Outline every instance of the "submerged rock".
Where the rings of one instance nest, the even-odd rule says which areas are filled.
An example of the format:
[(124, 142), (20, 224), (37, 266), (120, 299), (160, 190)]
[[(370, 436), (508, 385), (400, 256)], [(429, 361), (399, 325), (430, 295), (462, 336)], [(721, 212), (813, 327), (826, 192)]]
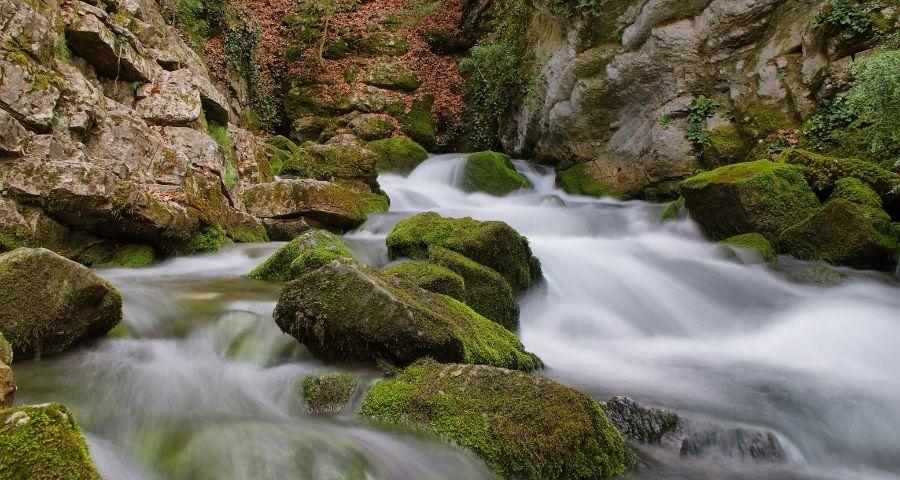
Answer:
[(447, 218), (433, 212), (424, 212), (398, 222), (389, 233), (386, 240), (388, 251), (392, 258), (405, 257), (417, 259), (428, 259), (428, 247), (439, 246), (461, 254), (476, 262), (491, 268), (501, 274), (515, 291), (521, 291), (530, 287), (541, 278), (540, 262), (532, 255), (527, 239), (503, 222), (495, 221), (479, 221), (469, 217), (461, 218)]
[(678, 415), (671, 411), (643, 406), (626, 397), (614, 396), (602, 405), (607, 416), (622, 434), (626, 438), (644, 443), (659, 444), (664, 435), (676, 429), (679, 421)]
[(557, 172), (557, 183), (562, 189), (571, 194), (598, 197), (616, 195), (620, 193), (599, 168), (597, 162), (589, 162), (576, 165), (568, 169)]
[(299, 340), (317, 357), (325, 360), (372, 361), (383, 359), (398, 365), (407, 365), (422, 357), (428, 356), (443, 361), (457, 361), (498, 366), (529, 371), (541, 367), (540, 359), (525, 350), (517, 337), (502, 327), (478, 314), (457, 300), (421, 289), (395, 276), (386, 275), (365, 266), (344, 262), (334, 261), (285, 285), (279, 297), (274, 316), (279, 327)]
[(509, 156), (501, 153), (490, 151), (485, 151), (472, 154), (467, 157), (463, 173), (463, 188), (467, 191), (481, 191), (495, 195), (504, 195), (520, 189), (531, 187), (531, 182), (522, 174), (516, 171)]
[(72, 414), (65, 406), (55, 403), (12, 408), (0, 411), (0, 477), (13, 480), (50, 479), (83, 480), (102, 480), (89, 454), (88, 447)]
[(618, 432), (597, 403), (582, 393), (543, 377), (537, 377), (506, 369), (464, 364), (442, 364), (430, 359), (423, 359), (408, 367), (397, 376), (378, 383), (366, 395), (360, 411), (362, 415), (378, 421), (399, 424), (424, 431), (467, 448), (482, 458), (497, 474), (507, 478), (552, 479), (587, 479), (606, 478), (626, 473), (631, 460), (631, 454)]
[(726, 239), (720, 242), (724, 246), (743, 249), (752, 251), (759, 255), (765, 262), (774, 262), (778, 260), (777, 254), (775, 250), (767, 239), (758, 233), (749, 233), (747, 234), (737, 235)]
[(465, 302), (465, 283), (462, 277), (449, 268), (433, 263), (421, 261), (410, 261), (394, 265), (384, 270), (385, 274), (397, 276), (414, 285), (425, 290), (449, 296), (458, 300)]
[(711, 238), (718, 240), (745, 233), (758, 232), (770, 240), (776, 240), (782, 230), (801, 221), (818, 206), (818, 201), (804, 178), (802, 168), (761, 160), (724, 166), (711, 171), (701, 173), (682, 182), (681, 191), (689, 214)]
[(685, 217), (684, 201), (684, 197), (680, 197), (674, 201), (669, 203), (661, 215), (659, 221), (662, 223), (672, 220), (679, 219)]
[(339, 414), (349, 404), (352, 396), (359, 388), (359, 379), (353, 375), (342, 373), (335, 373), (317, 376), (308, 376), (303, 381), (302, 388), (307, 412), (313, 415), (330, 414)]
[(423, 147), (414, 141), (404, 137), (395, 137), (369, 142), (365, 147), (373, 152), (378, 156), (377, 165), (378, 171), (383, 172), (409, 173), (428, 158), (428, 153)]
[(339, 236), (324, 230), (313, 230), (302, 234), (280, 248), (261, 264), (252, 270), (249, 275), (252, 279), (286, 281), (306, 274), (336, 259), (352, 259), (353, 255)]
[(122, 319), (122, 299), (120, 293), (110, 284), (82, 265), (59, 256), (45, 249), (20, 248), (13, 251), (0, 255), (0, 329), (10, 344), (17, 358), (36, 356), (46, 353), (59, 353), (82, 341), (104, 335)]

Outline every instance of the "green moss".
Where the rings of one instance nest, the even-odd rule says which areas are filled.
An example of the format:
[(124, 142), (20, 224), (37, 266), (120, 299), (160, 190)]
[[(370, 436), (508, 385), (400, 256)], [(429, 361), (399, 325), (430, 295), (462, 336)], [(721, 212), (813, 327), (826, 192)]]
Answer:
[(411, 70), (407, 68), (400, 63), (388, 62), (379, 62), (370, 66), (363, 77), (363, 82), (367, 84), (382, 88), (411, 92), (416, 90), (421, 84), (421, 82), (416, 74)]
[(785, 106), (769, 104), (754, 98), (741, 100), (736, 106), (736, 119), (741, 130), (748, 134), (751, 138), (761, 139), (779, 131), (791, 130), (799, 127), (799, 122), (795, 120), (793, 115)]
[(303, 380), (302, 389), (307, 411), (311, 414), (338, 414), (348, 405), (352, 396), (357, 390), (359, 386), (359, 379), (353, 375), (344, 373), (333, 373), (319, 376), (308, 376)]
[(295, 143), (286, 137), (280, 135), (276, 135), (266, 139), (265, 144), (286, 152), (291, 153), (297, 152), (299, 148)]
[(485, 151), (472, 154), (467, 157), (463, 173), (463, 188), (467, 191), (483, 191), (495, 195), (504, 195), (519, 189), (532, 187), (531, 182), (523, 175), (515, 170), (510, 158), (504, 154), (491, 151)]
[(0, 363), (8, 365), (12, 364), (13, 356), (13, 352), (12, 348), (4, 336), (2, 332), (0, 332)]
[(370, 151), (355, 144), (348, 144), (342, 143), (322, 145), (306, 142), (284, 162), (279, 172), (280, 175), (288, 175), (300, 178), (309, 178), (326, 181), (347, 180), (361, 180), (372, 186), (376, 185), (375, 155)]
[(672, 220), (682, 218), (682, 214), (684, 206), (684, 197), (679, 197), (675, 201), (671, 202), (666, 208), (661, 215), (659, 220), (661, 224), (662, 223)]
[(413, 101), (409, 113), (399, 116), (398, 119), (402, 126), (403, 133), (421, 145), (426, 149), (433, 149), (437, 141), (437, 132), (434, 120), (432, 116), (433, 98), (431, 95), (427, 95), (422, 98)]
[(286, 281), (299, 277), (336, 259), (352, 259), (353, 255), (340, 237), (324, 230), (313, 230), (304, 233), (280, 248), (261, 264), (252, 270), (248, 276), (261, 280)]
[(408, 282), (420, 288), (433, 292), (449, 296), (459, 300), (465, 301), (465, 284), (463, 278), (452, 270), (437, 264), (423, 261), (410, 261), (394, 265), (384, 270), (386, 274), (398, 276)]
[(426, 212), (405, 219), (397, 223), (387, 236), (386, 241), (389, 253), (393, 258), (406, 257), (417, 259), (427, 259), (429, 246), (440, 246), (459, 253), (500, 273), (517, 292), (528, 288), (539, 279), (541, 275), (539, 262), (533, 256), (527, 240), (504, 222), (494, 221), (482, 222), (469, 217), (461, 218), (445, 218), (433, 212)]
[(333, 262), (284, 285), (275, 310), (275, 321), (282, 329), (302, 342), (313, 355), (324, 360), (359, 361), (371, 362), (380, 358), (396, 365), (406, 365), (425, 355), (447, 361), (457, 361), (531, 371), (541, 366), (540, 359), (526, 351), (517, 337), (499, 325), (483, 317), (464, 304), (450, 297), (423, 290), (395, 276), (385, 275), (362, 265), (346, 262)]
[(127, 246), (117, 249), (112, 259), (111, 263), (125, 267), (129, 267), (133, 268), (147, 266), (155, 262), (157, 259), (156, 253), (153, 248), (146, 245), (127, 245)]
[(225, 155), (225, 170), (223, 173), (223, 181), (226, 187), (230, 189), (236, 185), (237, 181), (237, 160), (233, 140), (229, 132), (227, 125), (221, 125), (213, 122), (209, 122), (207, 128), (209, 133), (221, 148)]
[(405, 54), (409, 51), (409, 43), (404, 37), (382, 32), (375, 32), (364, 38), (354, 41), (353, 49), (360, 55), (372, 57), (385, 56), (397, 56)]
[(56, 479), (77, 480), (102, 480), (90, 457), (87, 445), (71, 412), (65, 406), (55, 403), (40, 406), (12, 408), (0, 411), (0, 473), (0, 477), (10, 480)]
[(805, 150), (796, 148), (786, 150), (779, 155), (777, 161), (789, 164), (803, 166), (807, 181), (814, 191), (821, 195), (825, 195), (833, 189), (835, 184), (839, 179), (849, 177), (856, 178), (871, 187), (874, 191), (887, 200), (890, 195), (895, 195), (900, 189), (900, 176), (876, 164), (859, 159), (830, 157)]
[(403, 137), (395, 137), (369, 142), (365, 147), (377, 155), (378, 159), (377, 163), (377, 167), (380, 172), (390, 172), (407, 173), (413, 170), (417, 166), (428, 158), (428, 153), (423, 147), (411, 139)]
[(727, 123), (716, 128), (708, 132), (707, 137), (707, 142), (703, 145), (702, 150), (704, 162), (708, 167), (714, 168), (719, 166), (738, 162), (742, 160), (748, 149), (737, 128), (731, 123)]
[(205, 227), (185, 244), (178, 249), (178, 253), (182, 255), (189, 255), (198, 253), (213, 252), (217, 252), (224, 245), (231, 243), (224, 230), (220, 227), (216, 225), (211, 227)]
[(404, 425), (463, 446), (479, 456), (499, 475), (505, 478), (561, 480), (607, 478), (626, 473), (632, 456), (620, 435), (596, 402), (581, 393), (545, 378), (497, 369), (456, 364), (445, 365), (426, 359), (413, 364), (396, 377), (378, 383), (366, 394), (360, 414), (378, 421)]
[(870, 188), (860, 180), (852, 177), (847, 177), (836, 181), (830, 199), (835, 199), (842, 198), (851, 202), (880, 209), (882, 206), (882, 201), (875, 191)]
[(709, 236), (715, 239), (723, 239), (745, 233), (757, 232), (773, 241), (783, 229), (802, 220), (818, 205), (818, 201), (806, 182), (801, 168), (765, 160), (723, 166), (711, 171), (703, 172), (682, 182), (681, 191), (685, 201), (685, 205), (691, 216)]
[(431, 246), (428, 250), (428, 257), (430, 261), (448, 268), (460, 276), (464, 282), (464, 296), (460, 299), (478, 313), (514, 332), (518, 327), (520, 311), (516, 296), (509, 284), (501, 275), (494, 270), (471, 260), (456, 252), (437, 246)]
[(589, 173), (587, 164), (578, 164), (566, 170), (559, 171), (557, 174), (557, 182), (562, 189), (569, 193), (577, 195), (586, 195), (596, 197), (602, 197), (616, 194), (614, 188), (609, 184), (595, 180)]
[(761, 258), (767, 262), (776, 262), (778, 259), (776, 252), (769, 241), (763, 236), (757, 233), (748, 233), (727, 238), (721, 242), (723, 245), (751, 250), (759, 254)]

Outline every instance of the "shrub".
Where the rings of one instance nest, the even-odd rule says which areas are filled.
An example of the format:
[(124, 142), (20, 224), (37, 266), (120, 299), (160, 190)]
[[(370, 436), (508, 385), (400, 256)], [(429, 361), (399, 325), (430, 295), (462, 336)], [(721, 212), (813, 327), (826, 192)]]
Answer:
[(504, 43), (476, 46), (471, 49), (471, 56), (460, 61), (460, 69), (465, 78), (467, 103), (471, 123), (470, 141), (474, 150), (486, 150), (497, 146), (497, 135), (501, 119), (516, 99), (521, 97), (528, 82), (522, 70), (521, 60), (515, 49)]
[(694, 98), (688, 107), (688, 123), (686, 135), (696, 148), (701, 148), (708, 141), (708, 137), (704, 123), (706, 119), (714, 115), (719, 103), (715, 100), (701, 95)]

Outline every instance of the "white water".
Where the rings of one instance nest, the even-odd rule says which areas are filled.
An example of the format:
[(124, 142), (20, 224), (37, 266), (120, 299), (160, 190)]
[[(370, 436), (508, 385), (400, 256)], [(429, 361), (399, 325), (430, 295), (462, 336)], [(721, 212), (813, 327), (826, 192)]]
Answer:
[[(720, 458), (691, 460), (649, 450), (650, 466), (637, 472), (633, 478), (773, 478), (896, 479), (900, 477), (900, 291), (896, 276), (842, 270), (849, 278), (836, 287), (809, 286), (788, 282), (790, 272), (810, 266), (784, 258), (780, 272), (756, 263), (745, 263), (704, 239), (688, 220), (659, 224), (660, 205), (573, 197), (555, 189), (552, 172), (541, 173), (519, 164), (536, 188), (502, 198), (459, 191), (461, 155), (432, 157), (407, 177), (383, 174), (378, 180), (391, 199), (391, 212), (375, 216), (346, 238), (361, 259), (380, 266), (387, 263), (383, 238), (397, 220), (420, 211), (506, 221), (528, 237), (543, 266), (545, 283), (522, 297), (521, 337), (525, 345), (548, 364), (544, 374), (582, 389), (601, 401), (616, 393), (716, 424), (763, 427), (774, 430), (790, 455), (787, 462), (775, 465)], [(110, 339), (53, 359), (15, 365), (20, 384), (18, 403), (58, 400), (71, 406), (88, 433), (94, 458), (107, 478), (312, 478), (447, 479), (490, 478), (481, 462), (457, 448), (414, 436), (381, 430), (349, 416), (323, 420), (302, 413), (296, 382), (310, 372), (338, 369), (310, 359), (291, 337), (281, 334), (270, 318), (278, 288), (241, 277), (278, 245), (232, 247), (216, 255), (177, 259), (146, 269), (101, 271), (124, 292), (129, 338)], [(355, 370), (369, 381), (378, 377), (374, 371)]]

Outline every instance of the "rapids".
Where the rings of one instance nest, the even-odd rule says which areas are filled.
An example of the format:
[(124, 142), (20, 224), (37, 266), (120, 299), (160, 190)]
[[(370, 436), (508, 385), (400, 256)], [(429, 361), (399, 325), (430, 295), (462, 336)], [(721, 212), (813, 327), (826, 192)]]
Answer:
[[(785, 462), (771, 463), (725, 457), (687, 459), (653, 447), (640, 448), (647, 465), (628, 478), (646, 479), (900, 479), (900, 283), (898, 276), (839, 269), (845, 280), (831, 286), (798, 283), (795, 279), (817, 265), (786, 258), (774, 269), (705, 241), (691, 220), (658, 223), (663, 205), (571, 196), (555, 188), (553, 172), (516, 162), (536, 187), (501, 198), (459, 190), (464, 155), (443, 155), (430, 158), (408, 176), (382, 174), (378, 180), (391, 199), (391, 211), (375, 216), (345, 238), (360, 260), (380, 266), (388, 263), (383, 238), (396, 221), (420, 211), (505, 221), (528, 237), (543, 266), (545, 282), (522, 296), (521, 335), (524, 344), (548, 364), (543, 374), (581, 389), (601, 401), (617, 393), (715, 425), (760, 427), (773, 431), (788, 454)], [(229, 246), (217, 254), (172, 259), (144, 269), (105, 269), (98, 272), (122, 290), (126, 319), (111, 337), (60, 356), (15, 364), (18, 404), (58, 401), (70, 406), (82, 424), (98, 467), (107, 479), (238, 479), (261, 478), (348, 479), (470, 479), (491, 478), (481, 461), (459, 448), (412, 434), (372, 426), (353, 417), (315, 418), (304, 413), (297, 383), (308, 373), (349, 370), (371, 383), (380, 375), (372, 368), (325, 365), (313, 359), (270, 320), (279, 286), (246, 279), (245, 274), (281, 244)]]

